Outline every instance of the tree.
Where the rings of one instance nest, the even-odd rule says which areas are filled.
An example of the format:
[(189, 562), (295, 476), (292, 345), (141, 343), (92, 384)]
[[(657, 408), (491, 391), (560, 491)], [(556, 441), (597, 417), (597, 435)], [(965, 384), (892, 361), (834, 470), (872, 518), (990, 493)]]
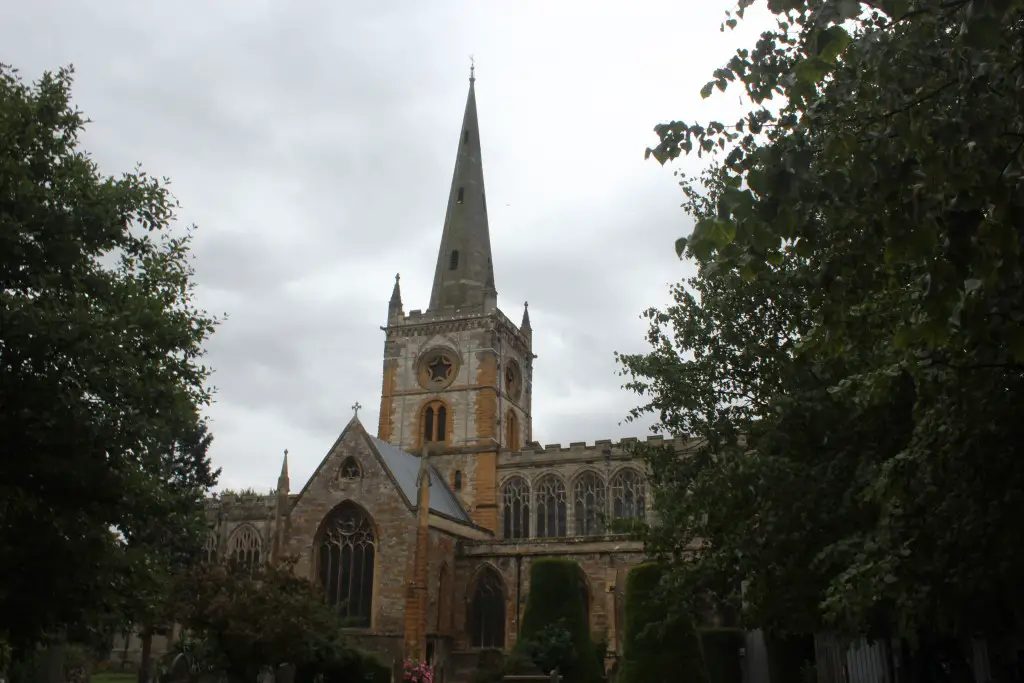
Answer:
[(205, 643), (213, 658), (212, 664), (226, 675), (231, 683), (252, 683), (263, 668), (291, 664), (301, 669), (318, 664), (327, 666), (341, 658), (340, 623), (338, 617), (323, 600), (322, 593), (310, 582), (294, 575), (292, 563), (265, 566), (254, 569), (234, 563), (224, 564), (201, 564), (182, 574), (177, 584), (177, 613), (179, 621)]
[(138, 170), (116, 178), (104, 176), (77, 142), (86, 120), (71, 104), (71, 69), (45, 74), (35, 85), (24, 85), (15, 69), (0, 64), (0, 387), (0, 577), (0, 629), (21, 652), (42, 638), (95, 620), (113, 609), (118, 590), (138, 566), (129, 550), (157, 519), (168, 530), (192, 522), (196, 491), (210, 480), (206, 456), (190, 459), (174, 448), (198, 433), (201, 409), (210, 399), (202, 346), (217, 322), (195, 306), (189, 255), (191, 232), (172, 229), (176, 205), (163, 182)]
[[(648, 152), (663, 163), (683, 153), (719, 154), (709, 182), (682, 182), (696, 225), (676, 250), (699, 264), (697, 277), (675, 289), (675, 305), (649, 314), (654, 351), (621, 357), (629, 386), (646, 397), (631, 417), (657, 413), (663, 428), (689, 432), (702, 440), (698, 454), (682, 461), (658, 449), (650, 452), (661, 526), (648, 536), (651, 550), (672, 561), (678, 596), (712, 596), (738, 603), (741, 586), (748, 620), (795, 632), (827, 626), (857, 633), (932, 635), (1006, 631), (1021, 623), (1023, 551), (1010, 540), (1024, 512), (1024, 467), (1020, 458), (1024, 336), (1022, 257), (1024, 106), (1024, 2), (975, 0), (771, 0), (778, 25), (716, 72), (702, 94), (741, 84), (754, 106), (736, 125), (669, 123), (656, 127), (661, 143)], [(774, 112), (767, 106), (774, 95), (784, 101)]]
[(127, 540), (125, 550), (129, 560), (124, 587), (118, 593), (123, 596), (122, 626), (139, 628), (142, 648), (138, 683), (145, 683), (149, 679), (152, 637), (157, 631), (169, 629), (174, 619), (174, 578), (200, 561), (206, 536), (206, 521), (204, 513), (204, 498), (207, 491), (215, 485), (219, 472), (213, 470), (207, 453), (213, 438), (204, 421), (197, 421), (194, 428), (173, 446), (167, 465), (170, 469), (160, 483), (167, 486), (166, 496), (156, 498), (163, 504), (135, 526), (136, 530)]

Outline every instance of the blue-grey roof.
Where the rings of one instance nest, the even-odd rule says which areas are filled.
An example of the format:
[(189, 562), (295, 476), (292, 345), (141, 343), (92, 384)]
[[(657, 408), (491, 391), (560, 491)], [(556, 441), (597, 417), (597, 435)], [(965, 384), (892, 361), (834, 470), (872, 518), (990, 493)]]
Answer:
[[(410, 454), (383, 440), (370, 436), (376, 449), (400, 487), (403, 493), (415, 509), (418, 497), (416, 483), (420, 465), (420, 458)], [(471, 523), (470, 518), (444, 480), (432, 465), (428, 465), (430, 476), (430, 511), (467, 523)]]

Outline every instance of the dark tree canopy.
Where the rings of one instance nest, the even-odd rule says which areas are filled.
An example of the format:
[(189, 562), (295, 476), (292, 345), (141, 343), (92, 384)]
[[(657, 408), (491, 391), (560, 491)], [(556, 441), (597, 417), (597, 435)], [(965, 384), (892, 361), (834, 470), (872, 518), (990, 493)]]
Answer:
[(173, 227), (175, 203), (163, 182), (139, 170), (116, 177), (104, 176), (77, 143), (86, 119), (71, 105), (71, 70), (45, 74), (36, 84), (26, 85), (14, 69), (0, 64), (0, 405), (0, 592), (0, 632), (22, 647), (63, 629), (75, 627), (117, 607), (116, 598), (153, 559), (139, 554), (152, 533), (185, 539), (169, 547), (189, 555), (203, 492), (215, 480), (206, 455), (207, 436), (199, 412), (209, 399), (202, 347), (216, 322), (194, 305), (189, 232)]
[(732, 125), (667, 123), (655, 128), (662, 141), (650, 153), (663, 163), (687, 152), (714, 156), (707, 176), (682, 182), (695, 229), (676, 244), (680, 255), (697, 263), (697, 275), (673, 289), (674, 305), (649, 312), (651, 352), (620, 357), (628, 385), (645, 399), (632, 416), (656, 415), (662, 428), (703, 438), (699, 454), (683, 460), (650, 450), (659, 525), (649, 536), (648, 548), (672, 563), (679, 599), (691, 602), (701, 595), (738, 604), (742, 585), (749, 622), (802, 632), (828, 625), (854, 632), (996, 632), (1021, 624), (1023, 552), (1014, 540), (1024, 515), (1024, 461), (1020, 458), (1024, 401), (1024, 238), (1024, 99), (1024, 4), (1019, 0), (770, 0), (778, 25), (716, 72), (703, 95), (738, 84), (753, 103), (750, 113)]

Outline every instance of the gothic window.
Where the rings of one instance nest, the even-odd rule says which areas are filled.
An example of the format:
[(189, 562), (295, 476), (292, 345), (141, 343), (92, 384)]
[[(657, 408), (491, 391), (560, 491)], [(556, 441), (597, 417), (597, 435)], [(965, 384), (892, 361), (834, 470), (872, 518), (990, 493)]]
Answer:
[(610, 488), (612, 515), (618, 519), (626, 519), (643, 520), (645, 516), (646, 488), (643, 476), (635, 469), (623, 469), (614, 475), (610, 483)]
[(343, 479), (350, 480), (359, 479), (362, 475), (360, 467), (357, 461), (354, 457), (350, 456), (343, 461), (339, 470), (339, 476)]
[(520, 451), (519, 429), (518, 420), (516, 413), (511, 408), (508, 412), (506, 420), (506, 447), (512, 451)]
[(345, 625), (364, 628), (370, 626), (372, 601), (375, 552), (375, 538), (370, 520), (362, 510), (354, 504), (346, 502), (334, 509), (328, 516), (322, 528), (318, 553), (319, 580), (328, 603), (336, 607)]
[(446, 429), (447, 425), (446, 420), (446, 407), (442, 402), (436, 401), (426, 406), (423, 412), (423, 434), (424, 442), (444, 442), (446, 438)]
[(250, 525), (246, 524), (238, 528), (231, 537), (227, 555), (230, 560), (250, 569), (258, 567), (261, 562), (262, 540), (258, 531)]
[(439, 576), (438, 591), (437, 614), (437, 632), (440, 634), (447, 634), (451, 628), (453, 600), (450, 572), (447, 565), (442, 565)]
[(457, 203), (463, 203), (464, 199), (464, 188), (460, 187), (457, 192)]
[(457, 270), (459, 263), (459, 250), (453, 250), (450, 255), (450, 270)]
[(453, 477), (453, 488), (456, 490), (461, 490), (463, 485), (463, 475), (461, 470), (455, 470)]
[(206, 562), (216, 562), (218, 555), (218, 540), (215, 531), (210, 531), (207, 535), (204, 547), (204, 554)]
[(525, 480), (521, 477), (515, 476), (506, 481), (502, 488), (502, 510), (504, 538), (513, 539), (521, 539), (528, 538), (530, 522), (529, 503), (529, 489)]
[(564, 482), (557, 475), (549, 474), (541, 479), (536, 486), (535, 497), (536, 520), (537, 522), (536, 537), (541, 538), (563, 537), (567, 535), (567, 511), (566, 490)]
[(485, 566), (479, 574), (475, 589), (469, 605), (468, 628), (472, 647), (481, 648), (503, 648), (505, 637), (505, 602), (502, 578), (493, 567)]
[(585, 471), (576, 479), (573, 489), (574, 511), (574, 532), (576, 536), (591, 536), (603, 533), (603, 517), (606, 513), (606, 490), (604, 480), (596, 473), (592, 471)]

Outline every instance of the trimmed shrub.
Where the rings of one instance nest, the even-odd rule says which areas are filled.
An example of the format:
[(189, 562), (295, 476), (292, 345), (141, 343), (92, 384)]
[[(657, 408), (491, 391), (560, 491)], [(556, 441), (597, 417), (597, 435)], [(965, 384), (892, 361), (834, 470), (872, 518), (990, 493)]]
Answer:
[(664, 568), (651, 562), (632, 568), (627, 579), (625, 605), (624, 654), (618, 677), (619, 683), (708, 683), (708, 674), (705, 666), (700, 639), (690, 620), (679, 620), (667, 623), (668, 612), (665, 605), (656, 594)]
[(742, 683), (742, 671), (740, 650), (745, 647), (746, 634), (744, 630), (733, 628), (709, 628), (699, 630), (705, 663), (710, 683)]
[[(603, 670), (597, 660), (596, 649), (590, 638), (587, 607), (583, 602), (585, 581), (582, 570), (575, 561), (561, 559), (546, 558), (536, 560), (531, 564), (529, 597), (524, 612), (520, 640), (516, 648), (517, 653), (529, 654), (540, 667), (550, 666), (559, 647), (566, 651), (557, 664), (567, 683), (596, 683), (602, 679)], [(544, 661), (537, 661), (537, 657), (543, 657)]]

